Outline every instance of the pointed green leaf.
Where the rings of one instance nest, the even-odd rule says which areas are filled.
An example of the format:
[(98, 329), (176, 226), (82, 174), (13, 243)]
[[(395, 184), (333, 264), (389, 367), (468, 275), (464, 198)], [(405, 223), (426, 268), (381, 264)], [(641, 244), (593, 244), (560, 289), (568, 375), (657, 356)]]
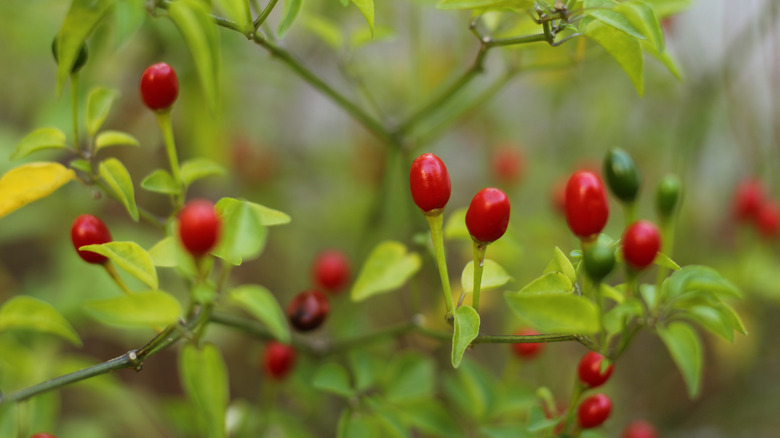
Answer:
[(584, 29), (584, 35), (595, 41), (605, 49), (620, 65), (630, 78), (640, 97), (643, 93), (643, 58), (641, 48), (637, 39), (613, 27), (596, 20), (592, 20)]
[(303, 0), (285, 0), (283, 16), (278, 29), (278, 37), (281, 38), (285, 35), (297, 17), (301, 9), (302, 3)]
[(350, 369), (354, 377), (355, 387), (358, 391), (364, 391), (372, 387), (376, 384), (377, 380), (383, 373), (385, 366), (385, 361), (380, 357), (369, 354), (362, 350), (352, 350), (349, 354), (348, 359)]
[(172, 236), (167, 236), (155, 244), (148, 252), (152, 259), (154, 266), (163, 267), (177, 267), (176, 244), (175, 240)]
[(553, 272), (549, 272), (535, 279), (530, 283), (521, 289), (519, 293), (566, 293), (573, 290), (573, 285), (567, 276), (560, 272), (555, 271)]
[(711, 293), (722, 299), (733, 298), (741, 298), (742, 294), (738, 288), (720, 275), (717, 271), (709, 267), (696, 265), (689, 265), (674, 272), (668, 279), (664, 281), (662, 292), (665, 299), (671, 299), (686, 293), (706, 292)]
[(321, 16), (307, 15), (303, 15), (301, 18), (301, 22), (303, 26), (318, 37), (329, 46), (334, 49), (339, 49), (343, 47), (344, 43), (344, 36), (341, 27), (336, 23)]
[(0, 309), (0, 331), (18, 329), (36, 331), (56, 335), (80, 347), (82, 343), (77, 333), (70, 324), (55, 308), (45, 301), (26, 296), (17, 296), (8, 300)]
[(132, 219), (137, 222), (139, 218), (139, 215), (134, 195), (134, 187), (129, 173), (123, 164), (117, 158), (110, 158), (100, 163), (99, 168), (100, 177), (104, 180), (117, 198), (125, 207), (128, 211)]
[(578, 295), (557, 293), (535, 293), (511, 292), (505, 294), (505, 298), (511, 310), (519, 317), (527, 321), (530, 326), (542, 332), (553, 333), (568, 333), (591, 334), (597, 332), (600, 328), (598, 308), (590, 301)]
[(675, 77), (678, 81), (682, 81), (684, 79), (678, 63), (668, 51), (659, 52), (647, 42), (643, 41), (640, 44), (643, 50), (661, 62)]
[(226, 173), (225, 169), (214, 161), (202, 158), (196, 158), (183, 163), (181, 167), (181, 177), (185, 186), (188, 186), (198, 179), (204, 178), (209, 176), (222, 175)]
[(437, 4), (437, 8), (442, 9), (478, 9), (501, 8), (507, 8), (525, 9), (533, 5), (533, 0), (442, 0)]
[(249, 203), (252, 208), (259, 218), (262, 225), (267, 226), (271, 226), (282, 225), (290, 223), (291, 219), (289, 215), (280, 211), (255, 203)]
[(460, 364), (466, 349), (479, 334), (480, 318), (476, 310), (472, 306), (463, 305), (458, 308), (455, 313), (452, 347), (452, 355), (451, 360), (454, 368), (458, 368)]
[(420, 268), (422, 263), (419, 254), (412, 252), (407, 252), (407, 248), (403, 244), (393, 241), (385, 241), (376, 246), (369, 255), (363, 265), (351, 291), (351, 300), (356, 301), (361, 301), (377, 294), (389, 292), (397, 289), (404, 285)]
[(86, 120), (88, 131), (90, 137), (94, 136), (98, 131), (107, 117), (113, 102), (119, 95), (118, 91), (102, 87), (96, 87), (90, 91), (87, 100)]
[(646, 37), (648, 43), (652, 45), (658, 52), (664, 52), (664, 38), (660, 23), (656, 17), (652, 7), (644, 1), (631, 0), (622, 2), (617, 6), (616, 11), (623, 15), (639, 32)]
[(289, 343), (291, 338), (290, 332), (286, 316), (279, 303), (272, 293), (262, 286), (254, 285), (245, 285), (235, 288), (228, 293), (231, 303), (243, 309), (265, 325), (266, 325), (273, 336), (281, 342), (285, 343)]
[(677, 14), (691, 7), (692, 3), (692, 0), (647, 0), (654, 10), (656, 16), (660, 19), (672, 15)]
[(212, 253), (216, 256), (235, 265), (239, 265), (246, 259), (252, 259), (258, 257), (262, 252), (265, 246), (267, 238), (267, 229), (262, 223), (262, 219), (252, 203), (231, 198), (222, 198), (215, 207), (223, 221), (220, 242)]
[(576, 282), (576, 271), (568, 257), (563, 252), (560, 248), (556, 246), (554, 252), (553, 258), (548, 264), (543, 273), (556, 272), (563, 273), (570, 281), (572, 283)]
[(173, 195), (178, 194), (182, 191), (169, 172), (163, 169), (157, 169), (143, 179), (140, 185), (145, 190), (156, 193)]
[(624, 328), (627, 322), (636, 317), (641, 317), (644, 312), (641, 302), (636, 298), (631, 297), (614, 307), (604, 314), (603, 319), (604, 328), (610, 336), (621, 332)]
[(149, 327), (156, 328), (175, 323), (181, 315), (182, 311), (179, 301), (171, 295), (161, 290), (139, 292), (108, 299), (96, 300), (85, 302), (85, 308), (91, 316), (103, 324), (120, 327)]
[(351, 386), (348, 373), (341, 365), (333, 362), (328, 362), (319, 367), (312, 380), (312, 385), (317, 389), (345, 397), (351, 397), (356, 393)]
[(673, 322), (664, 327), (658, 327), (657, 331), (682, 375), (687, 387), (689, 396), (693, 398), (697, 397), (700, 390), (703, 362), (703, 355), (701, 343), (698, 335), (688, 324), (680, 322)]
[(115, 3), (115, 0), (73, 0), (66, 16), (62, 27), (58, 35), (57, 53), (58, 53), (57, 85), (58, 95), (62, 90), (63, 86), (72, 69), (82, 45)]
[(349, 38), (349, 45), (353, 48), (358, 48), (371, 43), (392, 39), (395, 35), (395, 31), (389, 27), (381, 26), (375, 26), (372, 33), (371, 29), (365, 28), (361, 28), (352, 33)]
[(98, 151), (107, 147), (124, 145), (129, 146), (140, 146), (139, 142), (136, 138), (129, 134), (124, 132), (110, 130), (101, 132), (97, 137), (95, 143), (97, 152)]
[(52, 127), (38, 129), (29, 134), (20, 141), (10, 158), (12, 160), (16, 160), (38, 151), (48, 149), (62, 149), (66, 148), (66, 136), (61, 130)]
[(101, 244), (86, 245), (79, 248), (81, 250), (85, 250), (97, 253), (105, 256), (120, 268), (141, 281), (153, 289), (157, 289), (158, 285), (158, 280), (156, 271), (150, 254), (134, 241), (115, 241)]
[(680, 266), (666, 255), (660, 252), (656, 256), (653, 263), (660, 266), (668, 268), (672, 270), (679, 270)]
[(70, 162), (70, 167), (76, 170), (79, 170), (85, 173), (89, 173), (91, 171), (91, 167), (90, 163), (86, 160), (82, 159), (75, 159)]
[(209, 8), (205, 2), (194, 0), (178, 0), (171, 3), (168, 15), (173, 21), (185, 40), (194, 60), (203, 91), (210, 109), (215, 113), (219, 105), (220, 61), (219, 36), (216, 26), (212, 22)]
[(585, 0), (583, 14), (594, 18), (599, 21), (625, 33), (626, 34), (636, 39), (644, 39), (646, 38), (632, 23), (624, 14), (624, 10), (617, 9), (619, 3), (614, 0)]
[(195, 410), (197, 416), (203, 419), (202, 424), (206, 427), (197, 435), (206, 438), (226, 438), (226, 421), (229, 398), (229, 385), (226, 365), (219, 349), (212, 344), (206, 344), (200, 350), (194, 344), (188, 344), (182, 349), (179, 360), (179, 376), (184, 389)]
[(397, 404), (416, 399), (429, 399), (435, 390), (436, 376), (436, 369), (435, 364), (430, 358), (414, 352), (404, 352), (394, 359), (385, 371), (383, 378), (385, 382), (385, 400), (393, 404)]
[(356, 5), (364, 16), (369, 26), (372, 36), (374, 31), (374, 0), (352, 0), (352, 3)]
[(458, 427), (457, 422), (453, 417), (453, 410), (448, 409), (441, 403), (431, 403), (430, 400), (422, 399), (404, 402), (400, 412), (403, 419), (408, 423), (419, 430), (432, 436), (445, 437), (457, 437), (462, 436), (462, 432)]
[[(481, 290), (485, 290), (500, 287), (512, 280), (512, 277), (507, 274), (503, 267), (494, 261), (486, 258), (484, 261), (482, 281), (481, 286)], [(464, 293), (469, 294), (473, 292), (474, 261), (470, 261), (466, 266), (462, 272), (461, 279), (462, 288)]]

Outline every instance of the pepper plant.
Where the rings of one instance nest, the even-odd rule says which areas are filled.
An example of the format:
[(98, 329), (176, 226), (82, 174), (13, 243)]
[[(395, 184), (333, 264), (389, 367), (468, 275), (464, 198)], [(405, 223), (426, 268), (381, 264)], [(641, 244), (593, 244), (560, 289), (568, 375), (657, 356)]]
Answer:
[[(520, 262), (499, 247), (523, 232), (511, 226), (514, 216), (534, 214), (513, 203), (512, 191), (473, 185), (465, 194), (454, 191), (472, 183), (450, 172), (444, 162), (457, 159), (443, 147), (438, 155), (427, 151), (463, 116), (478, 109), (526, 70), (566, 70), (579, 65), (617, 62), (640, 97), (644, 92), (644, 54), (654, 57), (675, 76), (679, 69), (665, 48), (660, 20), (685, 8), (683, 0), (453, 0), (400, 2), (416, 14), (455, 14), (463, 34), (475, 36), (472, 64), (435, 91), (414, 99), (377, 97), (386, 84), (371, 86), (352, 58), (359, 47), (382, 39), (398, 5), (342, 0), (336, 10), (327, 2), (232, 0), (71, 0), (54, 41), (57, 92), (71, 88), (70, 128), (41, 127), (21, 138), (11, 156), (12, 161), (48, 154), (54, 159), (16, 164), (0, 178), (0, 216), (25, 214), (28, 203), (60, 195), (65, 185), (78, 185), (80, 198), (109, 199), (115, 210), (56, 212), (69, 223), (76, 254), (91, 265), (90, 276), (105, 268), (115, 290), (79, 306), (100, 327), (73, 324), (53, 305), (24, 291), (2, 302), (0, 317), (0, 436), (84, 436), (89, 427), (59, 424), (60, 393), (73, 385), (109, 398), (127, 400), (133, 376), (121, 384), (103, 375), (127, 368), (142, 373), (156, 361), (173, 361), (178, 379), (178, 395), (155, 414), (162, 426), (141, 420), (149, 414), (131, 409), (125, 413), (135, 430), (111, 431), (112, 436), (396, 436), (590, 436), (605, 436), (603, 425), (620, 406), (612, 402), (605, 384), (641, 331), (657, 336), (679, 369), (691, 398), (701, 392), (704, 353), (700, 332), (707, 331), (730, 340), (745, 328), (731, 304), (741, 292), (715, 270), (701, 265), (680, 266), (673, 260), (675, 223), (682, 199), (680, 182), (673, 175), (662, 180), (656, 193), (648, 193), (630, 153), (616, 148), (607, 153), (602, 174), (582, 168), (571, 174), (565, 189), (564, 218), (578, 244), (564, 240), (548, 249), (546, 267), (531, 278), (512, 278), (507, 267)], [(287, 268), (278, 259), (261, 257), (282, 227), (316, 219), (289, 215), (272, 202), (213, 182), (233, 176), (220, 159), (200, 157), (176, 136), (199, 123), (177, 119), (182, 111), (209, 119), (224, 110), (221, 93), (223, 62), (243, 40), (272, 56), (262, 66), (299, 78), (348, 116), (391, 155), (382, 188), (375, 193), (366, 228), (371, 230), (387, 202), (402, 224), (359, 240), (369, 248), (313, 248), (280, 291), (245, 278), (257, 261), (279, 272)], [(185, 41), (189, 58), (155, 63), (135, 73), (136, 97), (97, 85), (82, 100), (80, 75), (101, 61), (99, 52), (86, 50), (112, 29), (128, 41), (146, 20), (171, 22), (177, 33), (164, 36)], [(571, 362), (569, 404), (561, 406), (550, 388), (492, 371), (478, 356), (506, 344), (524, 363), (556, 352), (540, 348), (551, 342), (580, 344), (583, 359)], [(35, 368), (38, 340), (54, 336), (78, 349), (92, 340), (91, 330), (131, 334), (120, 355), (91, 364), (68, 351), (53, 369)], [(348, 93), (288, 45), (300, 26), (335, 50), (333, 60), (355, 88)], [(115, 106), (135, 99), (139, 117), (156, 118), (164, 159), (154, 156), (155, 144), (142, 144), (130, 123), (122, 131), (104, 128)], [(260, 378), (238, 381), (228, 349), (239, 338)], [(608, 191), (622, 204), (625, 229), (618, 240), (603, 232), (610, 218)], [(352, 34), (338, 22), (355, 10), (366, 20)], [(657, 202), (655, 222), (637, 217), (641, 202)], [(108, 231), (120, 224), (152, 239), (130, 239)], [(237, 398), (232, 395), (257, 383), (261, 397)], [(421, 231), (410, 214), (415, 204), (429, 224)], [(142, 174), (129, 162), (134, 154), (153, 166)], [(387, 299), (402, 303), (403, 312), (390, 311)], [(485, 76), (489, 85), (475, 92), (472, 85)], [(180, 109), (187, 96), (197, 107)], [(400, 94), (418, 96), (418, 88)], [(476, 193), (466, 209), (467, 194)]]

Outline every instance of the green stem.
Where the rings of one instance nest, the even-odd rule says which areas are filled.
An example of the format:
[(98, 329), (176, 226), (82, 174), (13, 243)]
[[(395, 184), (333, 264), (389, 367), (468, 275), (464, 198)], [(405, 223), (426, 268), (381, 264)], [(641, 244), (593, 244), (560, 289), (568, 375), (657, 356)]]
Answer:
[(548, 343), (574, 341), (580, 342), (580, 337), (572, 334), (541, 334), (537, 335), (478, 335), (471, 344), (492, 343)]
[(580, 399), (585, 388), (583, 384), (577, 378), (574, 383), (574, 387), (572, 391), (572, 395), (565, 416), (564, 415), (565, 421), (563, 431), (567, 432), (574, 423), (574, 415), (577, 409), (577, 405)]
[(399, 142), (396, 137), (389, 132), (381, 123), (322, 80), (318, 76), (298, 62), (290, 53), (259, 35), (256, 34), (252, 37), (254, 42), (265, 49), (273, 56), (288, 66), (291, 70), (317, 90), (329, 98), (368, 130), (389, 145), (394, 146), (398, 146)]
[(279, 0), (270, 0), (266, 7), (253, 23), (256, 32), (259, 28), (266, 20), (276, 5)]
[(515, 45), (531, 43), (536, 42), (548, 42), (548, 36), (544, 33), (539, 34), (516, 37), (501, 39), (491, 39), (485, 40), (488, 48), (503, 46)]
[(122, 290), (126, 295), (133, 295), (133, 293), (121, 278), (113, 265), (110, 261), (106, 261), (103, 266), (106, 271), (114, 281)]
[(446, 318), (449, 322), (454, 316), (455, 309), (447, 267), (443, 241), (443, 215), (440, 210), (437, 214), (425, 215), (431, 231), (431, 239), (434, 247), (435, 255), (442, 286), (447, 312)]
[(73, 135), (73, 141), (75, 150), (79, 154), (81, 153), (81, 149), (79, 139), (79, 128), (78, 115), (79, 107), (78, 103), (79, 73), (75, 72), (70, 74), (71, 84), (71, 103)]
[(627, 203), (622, 203), (623, 207), (625, 226), (627, 227), (634, 223), (637, 219), (637, 203), (635, 201)]
[(163, 135), (165, 146), (171, 169), (171, 174), (179, 190), (179, 194), (174, 196), (175, 208), (181, 207), (182, 199), (184, 195), (179, 162), (177, 154), (171, 120), (171, 110), (169, 108), (155, 113), (160, 128)]
[(473, 244), (473, 256), (474, 268), (472, 304), (473, 308), (477, 311), (479, 310), (480, 292), (484, 265), (484, 261), (487, 244), (474, 241)]
[(9, 394), (0, 394), (0, 406), (7, 403), (20, 402), (40, 394), (61, 388), (70, 384), (121, 369), (130, 368), (140, 371), (143, 363), (148, 358), (179, 340), (184, 332), (181, 328), (188, 328), (197, 322), (197, 317), (184, 323), (184, 327), (172, 325), (156, 336), (142, 348), (129, 351), (123, 355), (100, 364), (82, 369)]
[[(138, 210), (140, 217), (147, 221), (161, 231), (165, 231), (165, 223), (158, 217), (149, 211), (142, 207), (138, 205)], [(100, 181), (97, 185), (101, 188), (102, 192), (106, 194), (113, 199), (119, 202), (121, 202), (118, 197), (113, 191), (113, 190), (106, 186), (105, 182)]]
[[(674, 245), (675, 223), (674, 217), (669, 220), (662, 220), (660, 224), (662, 236), (662, 252), (667, 255), (670, 259), (673, 257)], [(658, 268), (656, 280), (656, 289), (657, 293), (660, 293), (663, 281), (667, 277), (669, 270), (666, 266), (659, 266)]]

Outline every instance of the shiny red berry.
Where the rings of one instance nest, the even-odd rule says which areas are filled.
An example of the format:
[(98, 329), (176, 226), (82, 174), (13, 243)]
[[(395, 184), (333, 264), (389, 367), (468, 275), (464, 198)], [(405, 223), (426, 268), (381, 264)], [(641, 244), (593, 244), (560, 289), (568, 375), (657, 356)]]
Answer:
[(524, 169), (524, 160), (521, 151), (514, 147), (507, 146), (497, 149), (494, 153), (492, 159), (492, 164), (493, 172), (499, 182), (503, 184), (510, 185), (517, 182), (522, 178)]
[(451, 185), (448, 171), (442, 160), (437, 156), (431, 153), (425, 153), (416, 158), (412, 164), (410, 174), (410, 185), (412, 197), (415, 203), (425, 213), (444, 208), (450, 198), (451, 190)]
[(604, 184), (595, 172), (581, 170), (576, 172), (570, 177), (566, 186), (565, 197), (565, 213), (567, 222), (572, 232), (582, 239), (591, 240), (602, 231), (607, 222), (609, 214), (609, 207)]
[(333, 249), (329, 249), (318, 254), (313, 263), (313, 275), (315, 283), (321, 288), (330, 293), (337, 293), (349, 284), (351, 270), (349, 260), (343, 252)]
[(741, 182), (736, 189), (734, 201), (734, 213), (737, 219), (741, 221), (751, 220), (756, 218), (761, 206), (764, 204), (765, 194), (763, 186), (760, 181), (753, 179), (746, 179)]
[(768, 200), (763, 202), (758, 211), (756, 217), (756, 225), (760, 234), (766, 238), (772, 238), (778, 235), (780, 228), (780, 205), (774, 201)]
[(267, 344), (262, 358), (265, 371), (274, 379), (280, 380), (286, 377), (290, 372), (294, 366), (296, 359), (296, 350), (291, 346), (274, 341), (272, 341)]
[(153, 111), (163, 110), (169, 108), (175, 101), (178, 95), (178, 80), (174, 69), (169, 65), (165, 63), (157, 63), (147, 68), (143, 73), (140, 82), (140, 90), (141, 96), (146, 106)]
[(183, 245), (188, 252), (197, 257), (206, 254), (214, 248), (219, 238), (221, 226), (221, 221), (216, 211), (213, 203), (207, 200), (194, 200), (187, 203), (182, 209), (178, 216), (179, 228), (179, 236)]
[(57, 437), (51, 434), (45, 433), (38, 433), (36, 434), (31, 436), (30, 438), (57, 438)]
[(584, 429), (594, 428), (599, 426), (604, 423), (611, 413), (612, 404), (610, 398), (604, 394), (596, 394), (585, 398), (578, 408), (578, 421), (580, 426)]
[(625, 261), (632, 267), (637, 270), (641, 270), (652, 264), (658, 252), (661, 248), (661, 237), (658, 229), (652, 222), (644, 220), (640, 220), (630, 225), (623, 233), (622, 242), (622, 249)]
[(628, 425), (623, 431), (620, 438), (660, 438), (654, 426), (650, 423), (646, 421), (642, 420), (635, 420)]
[(302, 292), (295, 297), (289, 305), (287, 309), (287, 315), (290, 322), (293, 327), (300, 331), (310, 331), (315, 329), (321, 325), (325, 320), (330, 310), (329, 302), (325, 294), (318, 290), (311, 290)]
[(71, 229), (71, 240), (79, 256), (88, 263), (98, 264), (102, 264), (108, 261), (106, 257), (95, 252), (78, 250), (79, 248), (86, 245), (107, 243), (112, 241), (112, 237), (108, 228), (100, 219), (92, 215), (85, 214), (76, 218)]
[(578, 375), (581, 382), (591, 388), (593, 388), (603, 385), (609, 378), (613, 371), (613, 365), (611, 364), (601, 373), (601, 367), (604, 357), (600, 354), (594, 351), (590, 351), (584, 355), (578, 366)]
[[(519, 357), (529, 359), (538, 355), (543, 349), (545, 345), (544, 343), (515, 343), (511, 344), (513, 352)], [(524, 336), (535, 335), (539, 335), (540, 333), (530, 328), (525, 328), (518, 331), (514, 334)]]
[(490, 243), (500, 238), (505, 232), (508, 226), (510, 214), (510, 203), (506, 194), (502, 191), (496, 188), (485, 188), (478, 192), (472, 200), (466, 214), (465, 220), (468, 231), (474, 240), (483, 243)]

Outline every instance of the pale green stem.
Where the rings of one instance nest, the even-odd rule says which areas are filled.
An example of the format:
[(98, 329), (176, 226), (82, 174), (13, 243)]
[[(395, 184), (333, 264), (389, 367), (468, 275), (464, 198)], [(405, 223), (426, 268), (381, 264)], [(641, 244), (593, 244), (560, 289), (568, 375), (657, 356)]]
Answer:
[(257, 18), (254, 22), (254, 28), (256, 32), (259, 28), (266, 20), (274, 8), (278, 1), (279, 0), (270, 0), (266, 7)]
[(479, 309), (480, 294), (481, 284), (484, 266), (484, 260), (487, 244), (474, 241), (473, 244), (473, 252), (474, 270), (472, 304), (473, 308), (478, 311)]
[(449, 321), (454, 315), (455, 308), (447, 268), (443, 240), (443, 215), (440, 210), (437, 214), (430, 215), (426, 214), (425, 216), (429, 224), (431, 232), (431, 237), (434, 248), (436, 260), (441, 280), (445, 303), (447, 310), (447, 320)]
[(171, 166), (171, 174), (177, 186), (180, 190), (179, 195), (174, 196), (176, 209), (181, 206), (182, 199), (184, 195), (180, 169), (175, 143), (173, 130), (171, 120), (171, 110), (169, 108), (155, 113), (162, 133), (168, 158)]

